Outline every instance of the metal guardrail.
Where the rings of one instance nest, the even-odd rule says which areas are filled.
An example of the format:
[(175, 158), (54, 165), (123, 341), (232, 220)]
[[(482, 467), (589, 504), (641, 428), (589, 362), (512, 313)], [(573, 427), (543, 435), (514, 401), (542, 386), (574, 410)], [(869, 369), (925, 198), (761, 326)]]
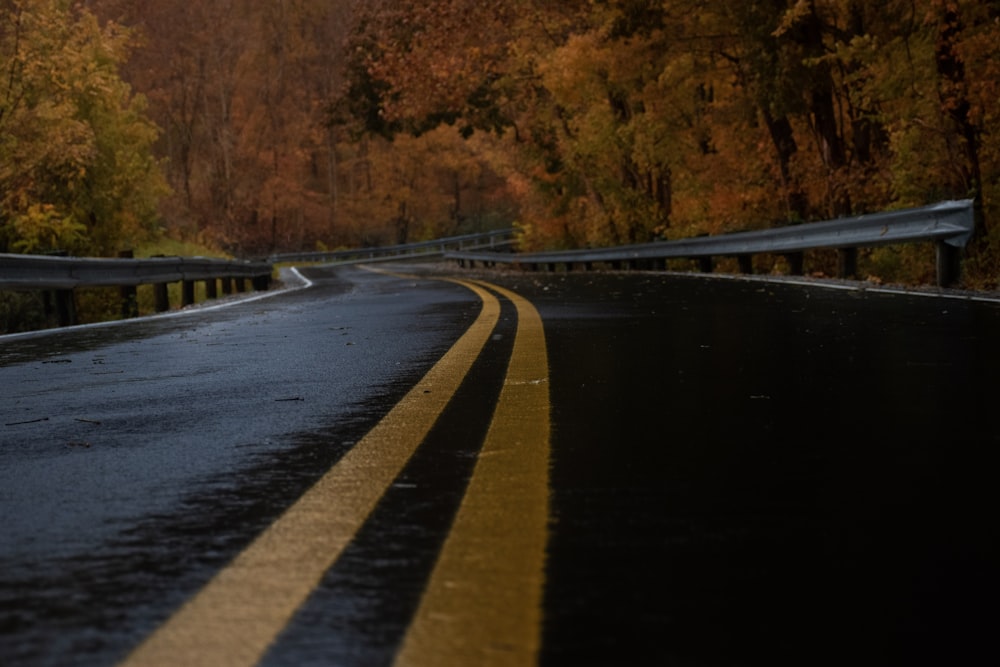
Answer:
[(0, 254), (0, 289), (19, 290), (40, 290), (54, 294), (54, 309), (62, 326), (75, 324), (77, 319), (73, 290), (80, 287), (120, 287), (123, 317), (138, 316), (136, 289), (139, 285), (150, 284), (154, 286), (155, 307), (158, 312), (169, 310), (168, 283), (178, 282), (182, 283), (182, 300), (184, 305), (195, 303), (195, 282), (205, 281), (207, 298), (217, 298), (220, 280), (223, 294), (245, 291), (247, 281), (254, 289), (265, 290), (269, 287), (273, 268), (270, 263), (237, 261), (194, 257), (161, 257), (145, 259), (85, 258)]
[(267, 259), (273, 263), (296, 262), (340, 262), (412, 258), (417, 255), (424, 258), (442, 256), (450, 250), (474, 249), (504, 247), (512, 242), (514, 235), (514, 229), (504, 229), (443, 238), (422, 242), (389, 246), (342, 250), (275, 254)]
[(17, 290), (42, 290), (55, 296), (55, 307), (61, 325), (73, 324), (76, 320), (73, 290), (82, 287), (120, 287), (123, 317), (132, 317), (138, 314), (136, 286), (153, 284), (157, 312), (169, 310), (168, 283), (182, 283), (182, 305), (195, 303), (195, 282), (205, 282), (207, 298), (217, 298), (220, 280), (223, 294), (245, 291), (247, 281), (256, 289), (265, 290), (269, 287), (274, 262), (320, 262), (387, 261), (396, 259), (440, 257), (449, 249), (476, 248), (499, 248), (510, 244), (514, 231), (507, 229), (445, 238), (431, 241), (384, 247), (325, 252), (278, 254), (265, 261), (249, 262), (193, 257), (159, 257), (144, 259), (120, 258), (90, 258), (5, 254), (0, 254), (0, 289)]
[(917, 208), (748, 232), (742, 232), (609, 248), (516, 254), (496, 251), (513, 243), (514, 230), (508, 229), (445, 238), (432, 241), (376, 248), (272, 255), (267, 261), (253, 262), (190, 257), (164, 257), (144, 259), (81, 258), (0, 254), (0, 289), (51, 291), (55, 293), (61, 325), (75, 322), (72, 290), (79, 287), (116, 286), (122, 289), (123, 315), (136, 316), (135, 287), (146, 284), (154, 284), (157, 311), (168, 310), (167, 283), (181, 282), (183, 304), (194, 303), (194, 282), (205, 281), (208, 298), (217, 297), (217, 282), (221, 280), (223, 293), (243, 291), (247, 280), (257, 289), (268, 289), (274, 262), (327, 262), (382, 261), (442, 256), (465, 265), (506, 263), (535, 270), (582, 264), (590, 269), (594, 263), (606, 263), (616, 267), (644, 262), (661, 269), (668, 259), (697, 259), (703, 272), (713, 270), (713, 257), (737, 257), (742, 272), (751, 273), (753, 254), (777, 254), (787, 256), (793, 275), (803, 273), (803, 253), (808, 250), (837, 249), (840, 253), (840, 276), (849, 277), (855, 275), (857, 248), (912, 242), (936, 242), (938, 286), (951, 285), (959, 275), (960, 253), (974, 230), (973, 200), (957, 200)]
[(188, 281), (199, 281), (217, 279), (260, 279), (271, 275), (272, 265), (264, 262), (246, 262), (194, 257), (164, 257), (141, 259), (85, 258), (0, 254), (0, 289), (72, 289), (78, 287), (111, 286), (133, 286)]
[(465, 265), (506, 263), (534, 270), (581, 264), (589, 268), (595, 263), (607, 263), (617, 266), (635, 262), (661, 264), (670, 259), (700, 259), (701, 270), (711, 272), (713, 257), (738, 257), (742, 272), (752, 272), (751, 258), (755, 254), (776, 254), (788, 256), (793, 273), (802, 274), (802, 253), (807, 250), (836, 249), (841, 252), (840, 271), (842, 278), (856, 274), (856, 248), (915, 242), (937, 242), (938, 285), (945, 286), (954, 282), (958, 275), (960, 250), (970, 238), (974, 229), (973, 200), (957, 200), (917, 208), (769, 229), (599, 249), (574, 250), (503, 255), (486, 252), (448, 252), (445, 257)]

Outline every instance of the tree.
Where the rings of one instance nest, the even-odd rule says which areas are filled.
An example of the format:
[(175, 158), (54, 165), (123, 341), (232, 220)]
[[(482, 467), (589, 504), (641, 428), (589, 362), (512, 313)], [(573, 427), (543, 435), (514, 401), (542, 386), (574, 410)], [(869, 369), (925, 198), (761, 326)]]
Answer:
[[(419, 0), (328, 3), (317, 0), (284, 0), (262, 5), (243, 0), (213, 0), (195, 5), (167, 0), (150, 5), (133, 0), (94, 0), (102, 15), (135, 27), (145, 42), (128, 63), (128, 79), (150, 99), (150, 112), (165, 130), (158, 146), (177, 194), (168, 209), (172, 218), (218, 239), (234, 252), (259, 252), (314, 245), (388, 243), (461, 229), (479, 220), (508, 221), (516, 210), (525, 248), (603, 245), (779, 225), (927, 203), (944, 198), (976, 196), (979, 210), (975, 253), (989, 255), (1000, 239), (987, 223), (995, 216), (1000, 167), (995, 101), (1000, 91), (1000, 10), (995, 2), (964, 0), (889, 0), (876, 6), (859, 0), (764, 0), (747, 4), (713, 0)], [(69, 123), (57, 162), (47, 167), (71, 173), (80, 155)], [(65, 217), (59, 209), (35, 209), (36, 226), (58, 228)]]
[[(213, 0), (195, 5), (169, 0), (152, 5), (134, 0), (102, 0), (102, 14), (134, 25), (145, 41), (128, 68), (130, 80), (151, 99), (154, 116), (166, 128), (159, 149), (168, 160), (170, 180), (179, 194), (169, 204), (174, 226), (209, 237), (234, 253), (262, 253), (287, 249), (389, 240), (379, 229), (364, 229), (365, 224), (381, 228), (384, 215), (380, 203), (357, 197), (358, 169), (373, 175), (372, 166), (383, 146), (358, 136), (347, 110), (356, 109), (364, 97), (346, 89), (344, 41), (355, 23), (360, 2), (329, 3), (318, 0), (286, 0), (263, 4), (240, 0)], [(443, 186), (453, 195), (454, 183)], [(415, 226), (409, 233), (420, 235)]]
[(131, 34), (113, 23), (101, 28), (94, 16), (86, 10), (58, 0), (23, 0), (3, 3), (0, 10), (4, 31), (0, 33), (3, 73), (0, 86), (0, 247), (19, 252), (43, 252), (58, 249), (87, 254), (110, 254), (152, 232), (157, 221), (157, 202), (165, 187), (151, 148), (158, 130), (145, 116), (145, 100), (120, 79), (118, 68), (127, 56)]

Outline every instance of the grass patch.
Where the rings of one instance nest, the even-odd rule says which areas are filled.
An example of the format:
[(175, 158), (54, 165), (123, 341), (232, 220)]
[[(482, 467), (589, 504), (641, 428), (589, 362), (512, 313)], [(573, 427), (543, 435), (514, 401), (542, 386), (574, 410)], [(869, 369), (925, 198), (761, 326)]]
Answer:
[(135, 258), (146, 258), (158, 256), (178, 257), (202, 257), (232, 259), (232, 257), (216, 249), (194, 242), (164, 237), (138, 246), (135, 250)]

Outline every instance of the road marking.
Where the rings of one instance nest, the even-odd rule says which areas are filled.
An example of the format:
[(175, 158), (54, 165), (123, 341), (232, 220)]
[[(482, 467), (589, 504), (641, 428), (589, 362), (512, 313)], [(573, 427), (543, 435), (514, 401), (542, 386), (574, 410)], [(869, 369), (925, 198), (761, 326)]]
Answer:
[(500, 316), (499, 300), (477, 284), (454, 280), (477, 294), (484, 304), (478, 318), (448, 352), (401, 401), (318, 482), (126, 659), (122, 665), (242, 666), (256, 664), (348, 544), (429, 431), (482, 350)]
[(462, 502), (417, 611), (394, 663), (401, 666), (460, 665), (508, 665), (520, 667), (537, 663), (541, 639), (542, 599), (549, 504), (550, 417), (547, 355), (541, 319), (533, 306), (519, 295), (491, 284), (478, 282), (511, 300), (518, 310), (518, 326), (509, 367), (487, 437)]

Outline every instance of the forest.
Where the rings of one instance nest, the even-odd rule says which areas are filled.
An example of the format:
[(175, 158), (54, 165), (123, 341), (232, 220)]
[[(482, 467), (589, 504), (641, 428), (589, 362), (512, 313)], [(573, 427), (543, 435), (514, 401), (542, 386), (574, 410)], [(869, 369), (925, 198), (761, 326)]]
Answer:
[[(737, 3), (721, 0), (211, 0), (195, 3), (172, 0), (0, 0), (0, 252), (54, 252), (108, 256), (166, 234), (243, 257), (283, 251), (397, 243), (514, 225), (524, 249), (593, 247), (785, 225), (969, 197), (976, 200), (976, 232), (967, 250), (964, 279), (969, 287), (994, 289), (1000, 276), (1000, 141), (1000, 2), (976, 0), (759, 0)], [(918, 247), (869, 250), (863, 259), (873, 273), (929, 283), (934, 269)]]

